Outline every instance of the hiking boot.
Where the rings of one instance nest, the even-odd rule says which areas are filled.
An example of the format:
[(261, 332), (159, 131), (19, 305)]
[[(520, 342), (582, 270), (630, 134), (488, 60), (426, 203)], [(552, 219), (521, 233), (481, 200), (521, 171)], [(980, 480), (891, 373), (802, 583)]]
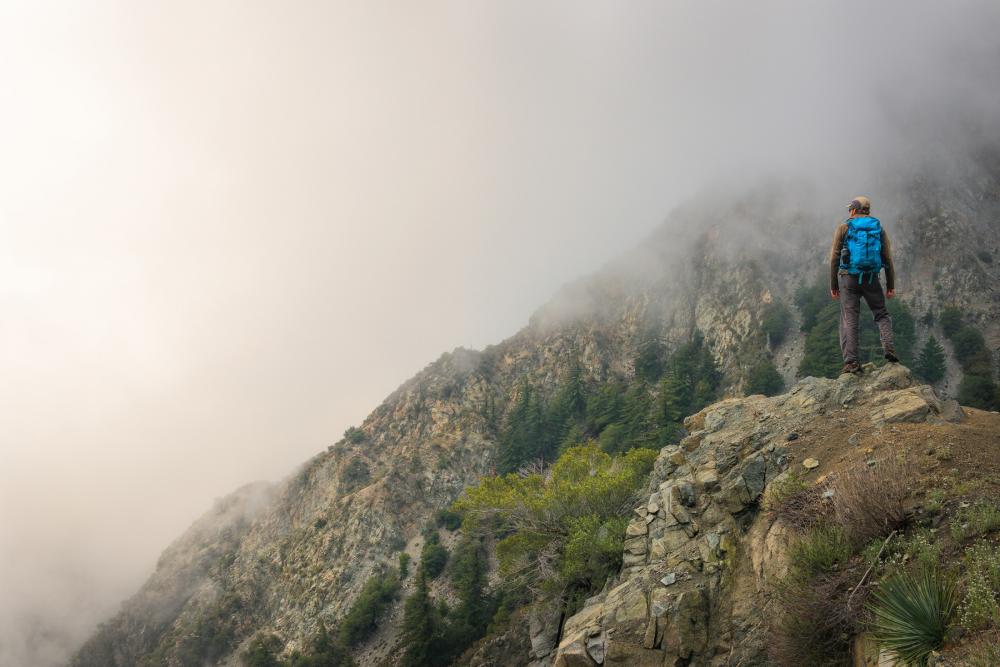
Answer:
[(843, 374), (861, 374), (862, 370), (861, 365), (857, 361), (853, 362), (849, 362), (845, 363), (840, 373)]
[(894, 351), (885, 351), (884, 358), (890, 363), (899, 363), (899, 359), (896, 355)]

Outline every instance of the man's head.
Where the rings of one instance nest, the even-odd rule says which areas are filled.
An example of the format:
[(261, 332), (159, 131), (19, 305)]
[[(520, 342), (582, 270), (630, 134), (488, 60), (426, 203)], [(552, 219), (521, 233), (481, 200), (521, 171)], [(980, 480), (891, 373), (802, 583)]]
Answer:
[(871, 206), (870, 198), (863, 196), (857, 196), (849, 203), (847, 208), (852, 216), (857, 215), (866, 215), (870, 214)]

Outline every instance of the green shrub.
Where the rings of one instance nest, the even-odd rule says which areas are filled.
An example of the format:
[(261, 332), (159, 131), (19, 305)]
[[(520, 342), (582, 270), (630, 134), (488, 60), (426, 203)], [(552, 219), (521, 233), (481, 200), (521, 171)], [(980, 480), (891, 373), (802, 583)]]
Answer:
[(483, 479), (478, 486), (469, 488), (456, 504), (456, 508), (463, 512), (468, 526), (485, 530), (497, 529), (505, 536), (496, 544), (501, 574), (506, 586), (542, 588), (559, 596), (567, 589), (592, 591), (601, 587), (607, 576), (620, 564), (625, 532), (615, 520), (629, 515), (658, 453), (647, 449), (636, 449), (613, 457), (591, 444), (568, 449), (554, 464), (548, 474), (511, 475)]
[(942, 646), (950, 619), (955, 609), (955, 588), (953, 582), (933, 569), (924, 569), (916, 574), (903, 570), (883, 581), (874, 593), (869, 608), (873, 616), (872, 633), (879, 644), (908, 664), (924, 665), (929, 654)]
[(380, 617), (398, 595), (400, 587), (399, 579), (393, 574), (377, 574), (368, 579), (361, 592), (340, 623), (339, 638), (347, 646), (357, 645), (372, 635), (377, 628)]
[(436, 531), (425, 531), (425, 542), (421, 550), (420, 570), (428, 579), (433, 579), (440, 575), (448, 561), (448, 550), (440, 543), (440, 539)]
[(352, 426), (344, 432), (344, 438), (349, 442), (353, 444), (362, 444), (366, 439), (366, 434), (362, 429)]

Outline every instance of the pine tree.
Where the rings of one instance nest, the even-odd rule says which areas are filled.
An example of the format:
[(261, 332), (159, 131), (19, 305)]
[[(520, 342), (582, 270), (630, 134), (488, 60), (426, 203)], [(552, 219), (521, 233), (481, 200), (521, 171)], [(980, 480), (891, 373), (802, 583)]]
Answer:
[(607, 383), (598, 388), (588, 399), (586, 412), (587, 418), (587, 429), (590, 434), (596, 435), (609, 425), (620, 420), (623, 401), (622, 397), (623, 393), (621, 386), (615, 383)]
[(754, 394), (763, 394), (767, 396), (772, 396), (781, 392), (784, 387), (784, 381), (774, 364), (769, 358), (765, 358), (752, 369), (748, 375), (746, 391), (747, 395)]
[(423, 667), (435, 663), (432, 659), (432, 650), (437, 632), (436, 611), (429, 595), (426, 577), (422, 572), (418, 572), (415, 592), (405, 601), (402, 634), (402, 643), (406, 647), (401, 662), (402, 667)]
[(566, 377), (550, 403), (550, 407), (546, 416), (547, 443), (545, 448), (550, 454), (559, 451), (561, 446), (566, 440), (569, 433), (578, 427), (586, 415), (587, 397), (586, 387), (583, 378), (583, 371), (578, 361), (574, 361), (567, 372)]
[(688, 377), (674, 370), (670, 370), (661, 383), (659, 401), (659, 415), (663, 422), (679, 422), (688, 415), (693, 396), (693, 388)]
[(791, 320), (791, 313), (787, 306), (781, 303), (775, 301), (767, 305), (763, 310), (761, 321), (763, 331), (768, 336), (768, 340), (772, 348), (781, 344), (785, 339)]
[(661, 376), (664, 369), (664, 363), (665, 351), (663, 343), (660, 337), (662, 329), (662, 321), (658, 318), (652, 318), (645, 323), (639, 336), (637, 356), (634, 362), (636, 378), (646, 382), (655, 383)]
[(823, 377), (836, 377), (843, 363), (838, 337), (839, 307), (836, 303), (829, 303), (815, 318), (815, 324), (808, 332), (806, 337), (804, 354), (799, 366), (798, 373), (800, 377), (808, 376)]
[(630, 448), (636, 446), (652, 446), (655, 442), (655, 436), (653, 432), (652, 411), (652, 400), (645, 382), (634, 382), (625, 394), (622, 414), (622, 418), (626, 443), (625, 447)]
[(518, 399), (507, 420), (507, 424), (499, 439), (498, 448), (499, 470), (503, 473), (513, 472), (521, 466), (536, 457), (543, 456), (548, 460), (554, 458), (555, 445), (551, 441), (546, 428), (544, 410), (541, 400), (527, 383), (523, 383), (520, 389)]
[(917, 362), (917, 374), (925, 381), (932, 384), (939, 382), (944, 377), (946, 369), (944, 348), (932, 334), (927, 340), (922, 349)]

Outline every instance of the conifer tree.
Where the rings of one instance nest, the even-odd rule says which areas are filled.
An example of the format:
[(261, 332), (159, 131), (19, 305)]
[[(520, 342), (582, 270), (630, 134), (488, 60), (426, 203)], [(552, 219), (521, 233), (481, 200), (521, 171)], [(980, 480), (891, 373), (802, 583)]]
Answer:
[(765, 358), (755, 366), (750, 372), (747, 379), (746, 393), (749, 395), (756, 394), (763, 394), (767, 396), (772, 396), (781, 392), (784, 387), (784, 381), (771, 359)]
[(655, 436), (653, 432), (652, 407), (652, 400), (645, 382), (632, 383), (624, 397), (622, 415), (624, 436), (626, 441), (625, 448), (636, 446), (651, 446), (655, 444)]
[(432, 650), (437, 632), (436, 610), (429, 595), (426, 577), (423, 572), (418, 572), (415, 591), (405, 601), (402, 634), (402, 643), (406, 647), (401, 662), (402, 667), (423, 667), (434, 664)]
[(691, 402), (692, 390), (688, 378), (675, 370), (670, 370), (661, 382), (658, 403), (658, 415), (663, 426), (668, 422), (680, 422), (687, 414), (687, 410)]
[(946, 369), (944, 348), (932, 334), (927, 340), (922, 349), (917, 362), (917, 372), (920, 377), (927, 382), (933, 384), (938, 382), (944, 377)]
[(636, 378), (646, 382), (655, 383), (662, 375), (664, 368), (665, 349), (660, 337), (662, 329), (662, 322), (660, 318), (654, 317), (645, 323), (639, 337), (637, 353), (634, 363)]
[(499, 470), (503, 473), (513, 472), (527, 462), (539, 456), (544, 456), (548, 459), (554, 458), (554, 448), (551, 444), (546, 432), (543, 407), (534, 390), (526, 382), (521, 385), (517, 402), (508, 417), (506, 425), (498, 444)]
[(568, 370), (565, 378), (552, 400), (546, 418), (547, 441), (545, 449), (551, 453), (559, 450), (560, 446), (565, 442), (570, 431), (578, 428), (586, 415), (587, 397), (586, 387), (583, 378), (583, 371), (578, 361), (574, 361)]
[(587, 429), (591, 434), (596, 435), (609, 425), (620, 420), (622, 407), (622, 387), (616, 383), (609, 382), (601, 386), (589, 398), (587, 404)]

